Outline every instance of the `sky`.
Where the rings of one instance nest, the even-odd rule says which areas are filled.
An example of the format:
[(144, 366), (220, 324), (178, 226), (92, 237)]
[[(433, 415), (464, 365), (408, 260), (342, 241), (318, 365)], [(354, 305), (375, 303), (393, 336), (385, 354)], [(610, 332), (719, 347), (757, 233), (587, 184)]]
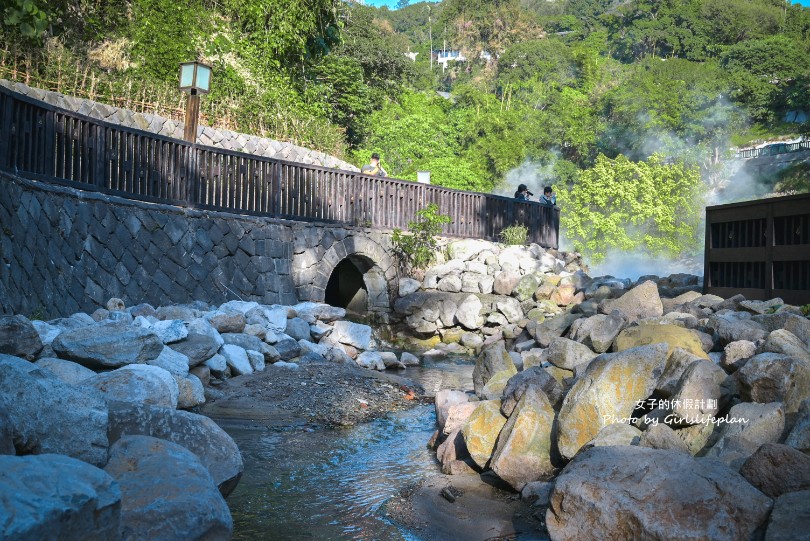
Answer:
[[(373, 5), (378, 7), (386, 5), (390, 8), (395, 8), (397, 4), (397, 0), (365, 0), (366, 5)], [(810, 0), (794, 0), (794, 3), (800, 4), (804, 6), (810, 7)], [(414, 4), (417, 0), (414, 0)]]
[[(371, 5), (379, 7), (386, 5), (390, 8), (395, 8), (397, 4), (397, 0), (365, 0), (366, 5)], [(810, 0), (805, 0), (803, 1), (810, 2)]]

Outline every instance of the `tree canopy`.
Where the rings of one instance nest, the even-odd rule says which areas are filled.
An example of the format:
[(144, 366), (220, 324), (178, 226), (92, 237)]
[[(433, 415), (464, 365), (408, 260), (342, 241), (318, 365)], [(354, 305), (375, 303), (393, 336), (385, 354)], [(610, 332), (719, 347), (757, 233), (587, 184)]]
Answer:
[[(631, 210), (630, 201), (616, 200), (615, 216), (597, 220), (598, 206), (588, 206), (584, 190), (633, 184), (652, 191), (622, 190), (641, 198), (657, 192), (668, 208), (684, 209), (688, 201), (667, 187), (677, 186), (693, 200), (695, 173), (709, 183), (727, 174), (723, 162), (732, 144), (810, 133), (810, 124), (796, 124), (810, 113), (810, 9), (780, 0), (449, 0), (438, 2), (399, 1), (398, 9), (378, 8), (340, 0), (93, 0), (0, 0), (0, 65), (26, 66), (33, 81), (58, 82), (61, 91), (101, 100), (132, 96), (176, 108), (177, 63), (194, 58), (213, 65), (214, 87), (201, 106), (209, 122), (309, 146), (362, 164), (376, 150), (392, 176), (414, 180), (418, 170), (431, 170), (433, 183), (464, 190), (513, 192), (506, 179), (520, 166), (557, 185), (561, 199), (590, 218), (587, 227), (570, 211), (562, 215), (584, 249), (590, 246), (584, 234), (612, 235), (611, 224)], [(650, 201), (645, 226), (614, 241), (668, 250), (689, 239), (687, 223)], [(435, 51), (458, 50), (467, 60), (439, 65)], [(806, 186), (793, 176), (780, 180), (782, 186)]]

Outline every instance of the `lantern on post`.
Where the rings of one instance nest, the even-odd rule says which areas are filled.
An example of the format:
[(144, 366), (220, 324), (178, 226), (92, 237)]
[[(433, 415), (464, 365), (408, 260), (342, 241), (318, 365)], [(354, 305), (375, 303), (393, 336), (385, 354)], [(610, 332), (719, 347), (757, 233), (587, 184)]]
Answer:
[(211, 67), (202, 63), (196, 62), (185, 62), (180, 64), (179, 83), (179, 89), (188, 94), (186, 105), (184, 133), (184, 139), (192, 144), (196, 141), (196, 137), (199, 117), (200, 95), (210, 92)]

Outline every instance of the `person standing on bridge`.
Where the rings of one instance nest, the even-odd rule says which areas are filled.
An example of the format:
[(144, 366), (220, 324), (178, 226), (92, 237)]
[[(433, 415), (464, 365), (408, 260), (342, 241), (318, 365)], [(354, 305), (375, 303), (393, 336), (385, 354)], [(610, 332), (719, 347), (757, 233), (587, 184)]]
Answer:
[(540, 203), (546, 205), (552, 206), (556, 206), (556, 195), (553, 190), (550, 186), (545, 186), (543, 195), (540, 198)]
[(520, 184), (517, 190), (514, 195), (515, 199), (524, 201), (528, 201), (530, 197), (534, 195), (532, 192), (530, 192), (525, 184)]
[(382, 167), (380, 164), (380, 155), (376, 152), (371, 155), (370, 163), (363, 166), (360, 173), (367, 175), (386, 177), (388, 176), (386, 171)]

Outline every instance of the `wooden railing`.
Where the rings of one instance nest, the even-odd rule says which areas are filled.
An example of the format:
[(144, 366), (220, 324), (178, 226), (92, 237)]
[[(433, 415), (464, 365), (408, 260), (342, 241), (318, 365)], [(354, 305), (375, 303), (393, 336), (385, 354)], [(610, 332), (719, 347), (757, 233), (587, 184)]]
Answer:
[(737, 151), (735, 157), (739, 159), (746, 159), (777, 155), (805, 150), (810, 150), (810, 140), (793, 143), (778, 143), (772, 144), (759, 148), (745, 149)]
[(193, 208), (217, 210), (305, 221), (322, 221), (373, 227), (383, 229), (406, 228), (417, 210), (436, 202), (441, 212), (453, 218), (443, 233), (449, 236), (497, 240), (501, 229), (516, 223), (529, 227), (529, 240), (547, 248), (558, 248), (559, 208), (487, 194), (466, 192), (390, 178), (371, 177), (354, 172), (314, 166), (199, 145), (109, 123), (51, 106), (0, 87), (0, 168), (28, 177), (145, 201), (173, 204)]
[(792, 304), (810, 304), (810, 194), (804, 194), (709, 207), (706, 210), (706, 229), (704, 290), (725, 297), (740, 293), (751, 299), (766, 300), (777, 296)]

